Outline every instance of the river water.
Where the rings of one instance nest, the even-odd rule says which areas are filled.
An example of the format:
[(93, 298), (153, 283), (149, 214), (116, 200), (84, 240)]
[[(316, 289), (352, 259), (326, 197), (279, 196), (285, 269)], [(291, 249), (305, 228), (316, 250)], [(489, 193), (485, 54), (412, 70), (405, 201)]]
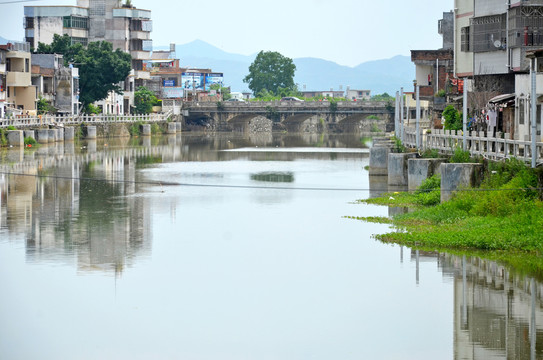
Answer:
[(0, 359), (538, 359), (543, 357), (541, 284), (531, 278), (514, 276), (510, 269), (483, 259), (417, 251), (378, 242), (371, 235), (390, 231), (389, 226), (350, 220), (344, 216), (385, 216), (402, 210), (352, 203), (387, 191), (386, 178), (370, 178), (365, 168), (369, 163), (368, 143), (357, 136), (216, 135), (186, 134), (162, 138), (55, 144), (28, 151), (10, 149), (1, 153), (0, 196)]

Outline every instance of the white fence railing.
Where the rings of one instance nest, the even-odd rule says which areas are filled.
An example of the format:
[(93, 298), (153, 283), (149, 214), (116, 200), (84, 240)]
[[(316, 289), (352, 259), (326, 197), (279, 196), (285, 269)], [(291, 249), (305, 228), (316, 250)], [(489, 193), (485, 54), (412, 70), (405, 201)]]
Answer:
[[(527, 162), (531, 161), (532, 157), (532, 142), (512, 139), (509, 133), (497, 133), (495, 137), (485, 134), (485, 132), (477, 132), (473, 131), (466, 134), (466, 139), (467, 149), (472, 156), (482, 156), (489, 159), (500, 160), (511, 158), (521, 159)], [(421, 129), (420, 140), (420, 146), (424, 149), (434, 149), (447, 154), (452, 154), (458, 148), (463, 148), (463, 136), (462, 131), (458, 131), (440, 130), (432, 129), (430, 133)], [(404, 145), (411, 147), (416, 147), (416, 129), (412, 127), (405, 127), (404, 132)], [(543, 163), (543, 142), (536, 142), (535, 152), (537, 164)]]
[(165, 113), (141, 115), (91, 115), (69, 116), (50, 116), (46, 115), (40, 116), (18, 116), (10, 118), (0, 118), (0, 128), (5, 128), (12, 126), (18, 129), (23, 128), (40, 127), (52, 125), (55, 126), (66, 126), (84, 124), (120, 123), (125, 123), (142, 122), (146, 123), (161, 122), (167, 121), (172, 114), (172, 111)]

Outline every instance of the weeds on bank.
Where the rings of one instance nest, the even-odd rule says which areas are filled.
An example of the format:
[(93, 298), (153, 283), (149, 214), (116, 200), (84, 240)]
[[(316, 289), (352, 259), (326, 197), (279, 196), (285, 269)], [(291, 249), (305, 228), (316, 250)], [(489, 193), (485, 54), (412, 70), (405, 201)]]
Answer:
[[(429, 178), (415, 193), (388, 193), (379, 198), (360, 201), (364, 203), (394, 206), (406, 206), (415, 208), (414, 212), (393, 217), (391, 222), (399, 231), (375, 236), (378, 240), (410, 246), (424, 246), (451, 249), (474, 249), (498, 251), (520, 251), (538, 255), (543, 253), (543, 204), (541, 200), (543, 179), (542, 170), (531, 169), (518, 160), (511, 160), (500, 164), (489, 164), (480, 188), (460, 190), (449, 202), (439, 203), (440, 194), (438, 177)], [(373, 218), (358, 218), (365, 221), (387, 223), (386, 221)]]

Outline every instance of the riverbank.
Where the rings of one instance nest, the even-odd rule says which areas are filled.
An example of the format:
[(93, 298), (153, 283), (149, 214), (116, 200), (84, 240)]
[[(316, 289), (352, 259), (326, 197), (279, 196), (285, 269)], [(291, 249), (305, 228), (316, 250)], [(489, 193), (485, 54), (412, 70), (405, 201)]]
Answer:
[(395, 207), (408, 207), (410, 212), (390, 218), (368, 217), (349, 217), (365, 221), (392, 224), (395, 231), (374, 236), (381, 241), (415, 247), (427, 247), (443, 249), (521, 252), (539, 256), (543, 253), (543, 169), (531, 169), (518, 160), (509, 160), (504, 163), (485, 163), (484, 178), (480, 187), (458, 191), (452, 199), (443, 203), (439, 203), (440, 181), (435, 177), (429, 179), (414, 193), (388, 193), (374, 199), (359, 200), (360, 203), (385, 205)]

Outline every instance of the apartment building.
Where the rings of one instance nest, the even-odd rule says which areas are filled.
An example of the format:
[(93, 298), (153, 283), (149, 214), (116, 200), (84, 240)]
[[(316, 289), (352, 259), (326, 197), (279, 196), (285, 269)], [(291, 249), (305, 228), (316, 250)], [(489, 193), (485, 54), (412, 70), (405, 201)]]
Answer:
[(357, 101), (366, 101), (371, 99), (371, 90), (360, 90), (350, 89), (348, 86), (347, 89), (345, 93), (345, 97), (350, 100)]
[(5, 117), (5, 111), (7, 94), (6, 89), (6, 66), (7, 54), (8, 50), (6, 49), (0, 48), (0, 118)]
[[(501, 110), (497, 114), (502, 115), (514, 98), (514, 123), (498, 130), (512, 133), (515, 137), (523, 140), (531, 136), (529, 123), (530, 95), (529, 79), (530, 61), (526, 55), (543, 47), (543, 0), (455, 0), (455, 30), (454, 63), (455, 75), (460, 78), (470, 78), (471, 88), (477, 96), (471, 103), (477, 107), (471, 111), (477, 111), (487, 103)], [(538, 100), (543, 94), (543, 88), (539, 86), (541, 75), (538, 75)], [(541, 133), (541, 116), (537, 116), (539, 136)], [(541, 114), (541, 102), (537, 100), (538, 114)], [(485, 100), (477, 102), (477, 97)], [(498, 124), (507, 122), (498, 120)], [(541, 72), (543, 67), (536, 70)]]
[[(4, 98), (2, 109), (2, 113), (17, 115), (26, 114), (35, 115), (36, 111), (37, 92), (36, 87), (32, 85), (31, 76), (31, 56), (28, 44), (18, 43), (10, 43), (6, 45), (0, 45), (1, 52), (5, 57), (4, 74), (5, 84), (3, 87), (5, 93), (2, 97)], [(2, 72), (0, 67), (0, 78)]]
[(453, 61), (454, 13), (452, 11), (443, 13), (443, 18), (438, 21), (438, 33), (443, 37), (443, 44), (441, 49), (433, 50), (411, 50), (411, 59), (416, 67), (416, 83), (420, 88), (420, 95), (421, 99), (431, 101), (437, 110), (443, 110), (441, 105), (445, 105), (445, 95), (456, 95), (458, 92), (458, 83), (453, 84)]
[(78, 68), (71, 66), (68, 67), (64, 66), (64, 60), (62, 55), (56, 54), (31, 54), (32, 66), (32, 83), (37, 89), (38, 95), (51, 103), (56, 108), (59, 113), (75, 115), (79, 113), (78, 103), (79, 87), (79, 73)]
[[(133, 102), (133, 93), (138, 87), (146, 85), (146, 81), (150, 79), (150, 73), (144, 64), (150, 59), (152, 48), (151, 32), (152, 28), (151, 11), (133, 7), (129, 2), (123, 4), (122, 0), (77, 0), (77, 6), (25, 6), (24, 14), (25, 38), (32, 48), (37, 48), (39, 42), (50, 44), (53, 40), (54, 34), (69, 35), (73, 43), (80, 43), (86, 46), (89, 42), (100, 41), (107, 41), (112, 43), (114, 49), (118, 48), (132, 56), (132, 72), (123, 85), (125, 93), (121, 100), (123, 108), (128, 109)], [(103, 103), (102, 106), (106, 107), (112, 105)]]

